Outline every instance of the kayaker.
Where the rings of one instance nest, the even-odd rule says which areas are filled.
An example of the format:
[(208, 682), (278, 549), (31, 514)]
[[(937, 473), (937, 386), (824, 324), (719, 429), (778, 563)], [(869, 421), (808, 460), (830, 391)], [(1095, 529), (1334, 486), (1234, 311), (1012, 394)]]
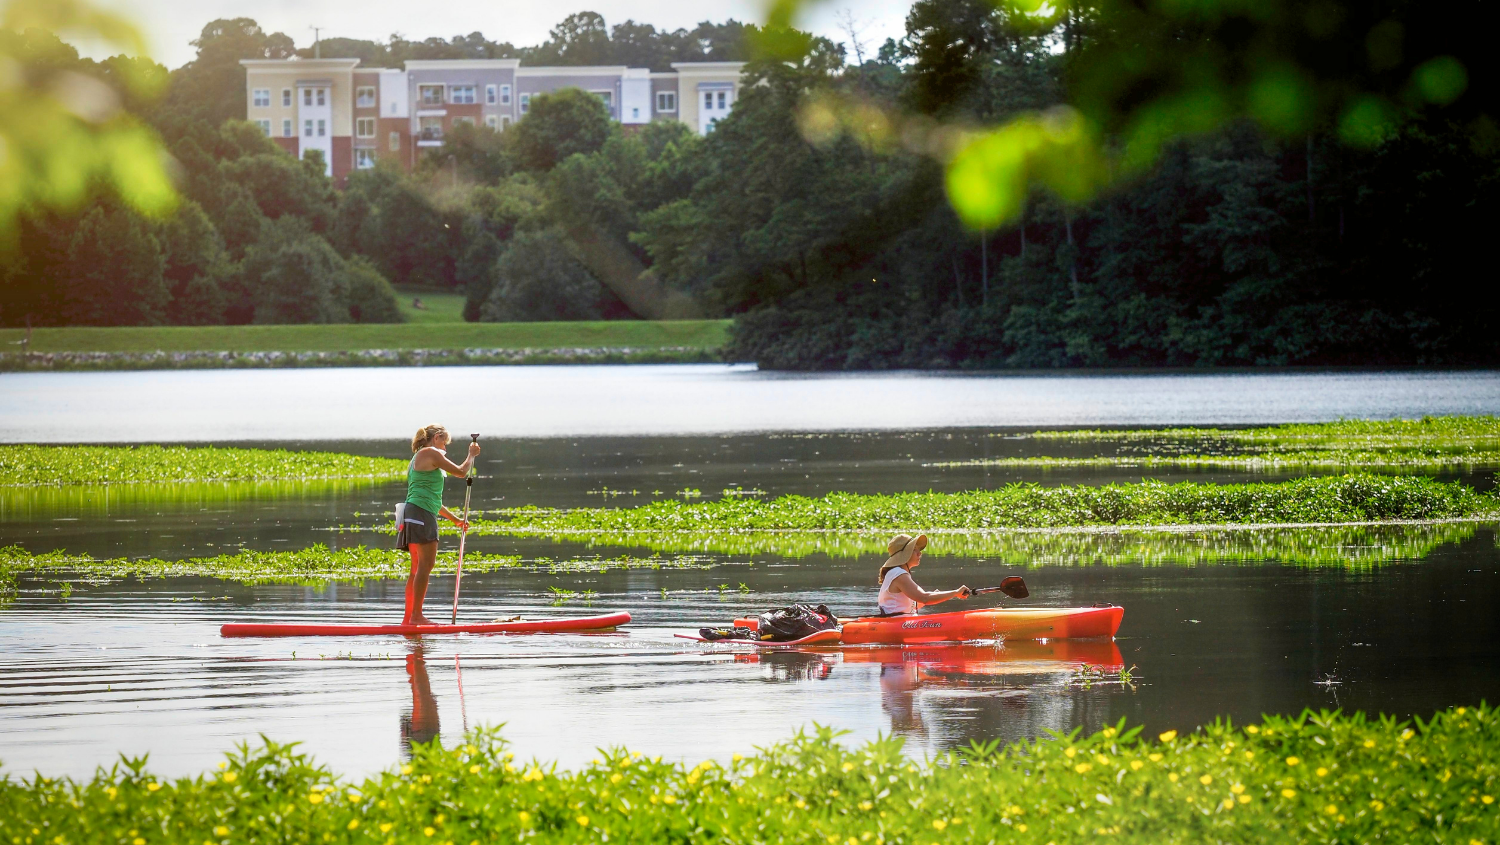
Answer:
[(937, 604), (954, 598), (967, 599), (973, 592), (964, 585), (954, 590), (931, 592), (923, 589), (912, 579), (911, 570), (920, 565), (922, 553), (929, 543), (926, 534), (914, 538), (906, 534), (897, 534), (888, 545), (888, 558), (880, 568), (878, 606), (881, 616), (916, 614), (922, 606)]
[(445, 472), (457, 477), (465, 477), (481, 449), (476, 441), (470, 443), (466, 461), (456, 465), (444, 454), (451, 437), (442, 425), (429, 425), (418, 430), (411, 443), (413, 457), (407, 469), (407, 496), (397, 533), (396, 546), (410, 552), (411, 568), (406, 584), (403, 624), (434, 624), (421, 613), (430, 575), (434, 566), (438, 542), (438, 517), (446, 518), (461, 530), (467, 530), (468, 524), (441, 505)]

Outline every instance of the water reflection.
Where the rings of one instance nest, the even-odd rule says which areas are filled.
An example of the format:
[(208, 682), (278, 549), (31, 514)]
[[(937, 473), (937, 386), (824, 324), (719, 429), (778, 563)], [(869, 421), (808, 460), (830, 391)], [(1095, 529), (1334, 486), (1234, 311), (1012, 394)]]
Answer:
[(399, 721), (401, 759), (410, 760), (412, 756), (412, 745), (429, 743), (439, 739), (441, 730), (437, 699), (433, 693), (426, 663), (426, 647), (421, 641), (415, 641), (405, 659), (406, 671), (411, 690), (411, 703), (409, 708), (404, 709)]

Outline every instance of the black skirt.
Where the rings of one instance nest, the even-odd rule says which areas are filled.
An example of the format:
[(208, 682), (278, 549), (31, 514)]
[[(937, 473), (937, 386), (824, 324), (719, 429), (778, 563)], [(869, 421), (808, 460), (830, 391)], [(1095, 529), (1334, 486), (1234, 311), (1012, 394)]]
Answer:
[(396, 539), (396, 548), (409, 551), (409, 545), (433, 542), (439, 540), (438, 525), (438, 516), (418, 506), (407, 503), (404, 509), (402, 522), (398, 527)]

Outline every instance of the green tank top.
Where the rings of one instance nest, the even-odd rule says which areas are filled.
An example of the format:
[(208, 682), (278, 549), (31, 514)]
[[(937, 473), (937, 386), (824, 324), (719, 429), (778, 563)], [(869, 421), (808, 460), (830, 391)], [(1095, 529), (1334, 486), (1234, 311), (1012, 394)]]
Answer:
[(443, 470), (437, 469), (426, 471), (418, 471), (414, 469), (415, 457), (408, 465), (407, 481), (408, 485), (406, 499), (407, 503), (424, 509), (434, 514), (438, 514), (442, 507), (442, 496), (444, 484)]

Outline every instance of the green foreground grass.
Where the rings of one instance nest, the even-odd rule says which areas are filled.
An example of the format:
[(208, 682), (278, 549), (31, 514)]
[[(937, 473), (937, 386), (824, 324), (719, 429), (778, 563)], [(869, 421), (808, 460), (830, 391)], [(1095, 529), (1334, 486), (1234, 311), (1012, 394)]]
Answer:
[(1462, 484), (1417, 477), (1351, 474), (1268, 483), (1222, 484), (1142, 482), (1133, 484), (1046, 486), (1020, 482), (997, 489), (954, 493), (852, 494), (835, 492), (820, 498), (786, 496), (767, 501), (738, 496), (697, 503), (664, 500), (633, 508), (584, 508), (564, 510), (527, 507), (490, 511), (474, 524), (483, 533), (549, 535), (644, 532), (727, 533), (731, 532), (800, 531), (886, 532), (944, 529), (983, 530), (1022, 528), (1252, 524), (1329, 524), (1495, 517), (1500, 514), (1500, 499)]
[[(407, 323), (448, 324), (464, 323), (463, 312), (466, 296), (460, 293), (437, 292), (415, 288), (402, 287), (397, 289), (398, 308)], [(423, 307), (419, 309), (413, 306), (414, 299), (419, 299)]]
[[(724, 346), (730, 320), (688, 320), (684, 321), (606, 321), (514, 323), (445, 323), (132, 327), (74, 327), (33, 329), (30, 351), (36, 353), (90, 352), (123, 353), (179, 352), (345, 352), (374, 349), (407, 350), (626, 348), (639, 349), (691, 347), (711, 351)], [(26, 335), (26, 329), (0, 329), (0, 349), (16, 353)]]
[(981, 466), (1050, 467), (1197, 467), (1263, 471), (1330, 468), (1373, 468), (1425, 471), (1500, 464), (1500, 416), (1449, 417), (1379, 421), (1349, 420), (1331, 423), (1299, 424), (1243, 429), (1183, 428), (1152, 430), (1081, 430), (1032, 433), (1030, 439), (1059, 442), (1144, 444), (1127, 453), (1108, 456), (1050, 456), (982, 459), (934, 463), (938, 467)]
[(337, 453), (216, 447), (110, 446), (46, 446), (24, 445), (0, 445), (0, 486), (161, 483), (166, 482), (204, 482), (360, 479), (386, 480), (404, 477), (406, 461)]
[(676, 764), (612, 748), (576, 772), (516, 758), (496, 732), (477, 730), (458, 748), (415, 745), (411, 763), (362, 780), (344, 780), (287, 745), (243, 746), (212, 773), (172, 780), (152, 776), (143, 759), (125, 760), (85, 781), (33, 777), (0, 779), (0, 840), (20, 845), (120, 842), (129, 845), (257, 845), (261, 843), (422, 843), (460, 845), (495, 842), (792, 843), (823, 845), (962, 843), (1231, 842), (1244, 843), (1427, 842), (1490, 845), (1500, 834), (1500, 713), (1484, 705), (1440, 712), (1427, 722), (1308, 712), (1296, 718), (1269, 717), (1238, 730), (1223, 720), (1188, 735), (1170, 731), (1149, 739), (1122, 723), (1090, 735), (1072, 734), (1000, 748), (997, 741), (918, 763), (903, 755), (901, 739), (884, 738), (850, 749), (826, 727), (721, 763)]

